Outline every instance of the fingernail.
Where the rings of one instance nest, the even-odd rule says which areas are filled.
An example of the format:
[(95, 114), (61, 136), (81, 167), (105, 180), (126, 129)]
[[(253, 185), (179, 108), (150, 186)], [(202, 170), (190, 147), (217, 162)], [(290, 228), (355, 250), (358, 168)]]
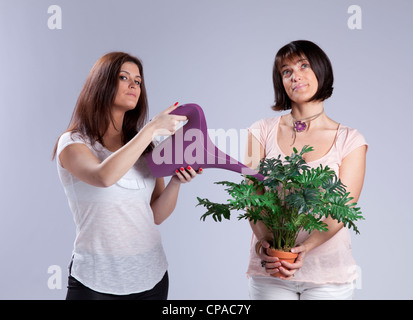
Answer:
[(183, 173), (184, 169), (182, 166), (180, 169)]
[(198, 170), (201, 172), (203, 172), (203, 169), (201, 168)]
[(173, 105), (176, 106), (178, 105), (178, 102), (177, 102)]
[(179, 170), (174, 171), (177, 173), (179, 173)]
[(189, 166), (186, 168), (189, 170), (193, 169)]

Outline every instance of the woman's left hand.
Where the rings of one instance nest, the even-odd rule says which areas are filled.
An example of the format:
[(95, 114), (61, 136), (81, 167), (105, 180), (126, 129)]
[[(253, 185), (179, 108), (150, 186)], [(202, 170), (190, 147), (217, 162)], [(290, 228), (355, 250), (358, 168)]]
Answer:
[(175, 175), (171, 178), (174, 179), (178, 182), (178, 181), (181, 183), (187, 183), (189, 182), (199, 174), (202, 174), (203, 170), (201, 167), (198, 171), (196, 171), (190, 166), (185, 167), (187, 168), (181, 167), (178, 169), (176, 169), (176, 175)]
[(290, 251), (294, 253), (298, 253), (298, 255), (294, 263), (289, 263), (285, 261), (281, 261), (281, 265), (278, 269), (281, 274), (281, 279), (285, 280), (293, 278), (295, 273), (303, 266), (304, 260), (307, 250), (306, 246), (302, 245), (300, 246), (295, 247)]

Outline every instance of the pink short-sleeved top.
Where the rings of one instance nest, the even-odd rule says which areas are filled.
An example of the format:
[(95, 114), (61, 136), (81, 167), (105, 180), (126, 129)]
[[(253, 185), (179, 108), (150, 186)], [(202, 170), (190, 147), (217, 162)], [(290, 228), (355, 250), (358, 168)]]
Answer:
[[(357, 277), (357, 273), (356, 264), (351, 251), (351, 240), (348, 228), (343, 228), (330, 239), (321, 245), (307, 253), (305, 259), (303, 267), (297, 271), (291, 281), (297, 281), (317, 283), (321, 284), (330, 283), (346, 283), (354, 281)], [(343, 125), (339, 125), (335, 140), (331, 148), (324, 156), (317, 160), (307, 163), (312, 167), (317, 167), (321, 164), (324, 166), (328, 165), (332, 169), (339, 175), (339, 169), (343, 159), (351, 152), (357, 148), (367, 144), (363, 136), (356, 130)], [(272, 118), (262, 119), (254, 123), (248, 129), (257, 139), (265, 149), (266, 158), (278, 157), (278, 155), (286, 156), (279, 147), (277, 141), (277, 135), (279, 123), (281, 116)], [(253, 233), (251, 244), (249, 264), (247, 274), (249, 276), (270, 276), (261, 265), (261, 261), (255, 251), (255, 247), (257, 239)], [(309, 236), (306, 231), (300, 232), (297, 240), (297, 244), (302, 242)]]

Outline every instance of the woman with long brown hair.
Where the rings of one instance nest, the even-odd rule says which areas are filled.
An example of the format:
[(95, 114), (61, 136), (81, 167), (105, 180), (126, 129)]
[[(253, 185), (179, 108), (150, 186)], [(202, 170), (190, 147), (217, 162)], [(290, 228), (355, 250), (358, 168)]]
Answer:
[(169, 114), (177, 107), (177, 103), (163, 111), (147, 123), (148, 106), (142, 64), (139, 59), (123, 52), (111, 52), (99, 59), (93, 67), (79, 96), (69, 127), (58, 139), (53, 155), (57, 160), (58, 173), (67, 196), (76, 226), (76, 237), (69, 272), (67, 299), (166, 299), (168, 291), (167, 261), (156, 225), (162, 223), (174, 210), (181, 184), (191, 181), (197, 174), (192, 168), (177, 168), (177, 173), (166, 186), (163, 178), (156, 178), (151, 175), (143, 156), (153, 148), (152, 141), (156, 135), (173, 135), (180, 121), (185, 121), (187, 117)]

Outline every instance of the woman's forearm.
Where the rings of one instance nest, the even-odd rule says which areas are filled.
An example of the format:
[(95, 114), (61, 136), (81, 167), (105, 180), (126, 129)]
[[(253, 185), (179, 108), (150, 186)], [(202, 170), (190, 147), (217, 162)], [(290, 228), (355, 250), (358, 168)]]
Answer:
[(92, 151), (88, 147), (83, 144), (77, 143), (72, 144), (63, 149), (59, 156), (60, 161), (63, 167), (79, 179), (87, 183), (97, 187), (108, 187), (115, 183), (126, 174), (127, 171), (132, 167), (142, 154), (152, 140), (153, 132), (153, 128), (148, 124), (131, 140), (126, 144), (101, 162)]
[(177, 201), (181, 183), (175, 178), (177, 177), (172, 177), (169, 183), (159, 195), (158, 197), (151, 202), (152, 212), (153, 210), (154, 220), (155, 224), (159, 225), (160, 224), (169, 217), (174, 210), (176, 206)]
[(109, 186), (115, 183), (127, 173), (127, 172), (135, 163), (143, 153), (152, 140), (154, 131), (149, 123), (126, 144), (103, 161), (99, 166), (98, 170), (101, 182), (102, 182), (103, 186)]
[(199, 174), (202, 174), (202, 167), (197, 172), (189, 166), (185, 169), (182, 167), (176, 170), (176, 175), (173, 175), (165, 189), (164, 178), (159, 178), (157, 179), (150, 203), (151, 205), (154, 217), (154, 222), (157, 224), (161, 224), (164, 220), (168, 218), (174, 210), (176, 205), (181, 184), (187, 183), (191, 181)]
[(148, 123), (126, 144), (102, 162), (99, 165), (96, 171), (99, 175), (100, 181), (103, 186), (109, 186), (113, 184), (126, 174), (126, 173), (134, 164), (143, 153), (147, 147), (152, 142), (154, 135), (173, 135), (175, 132), (179, 121), (185, 121), (187, 116), (175, 115), (170, 114), (176, 107), (175, 105), (166, 109), (155, 117)]
[(262, 221), (256, 221), (256, 223), (252, 222), (254, 221), (249, 221), (250, 223), (251, 228), (255, 236), (258, 240), (266, 240), (270, 242), (272, 241), (273, 236), (269, 230)]
[(306, 251), (308, 252), (324, 243), (333, 237), (343, 226), (343, 224), (338, 222), (338, 221), (329, 217), (324, 220), (328, 227), (328, 231), (312, 231), (308, 238), (301, 244), (298, 244), (306, 247)]

